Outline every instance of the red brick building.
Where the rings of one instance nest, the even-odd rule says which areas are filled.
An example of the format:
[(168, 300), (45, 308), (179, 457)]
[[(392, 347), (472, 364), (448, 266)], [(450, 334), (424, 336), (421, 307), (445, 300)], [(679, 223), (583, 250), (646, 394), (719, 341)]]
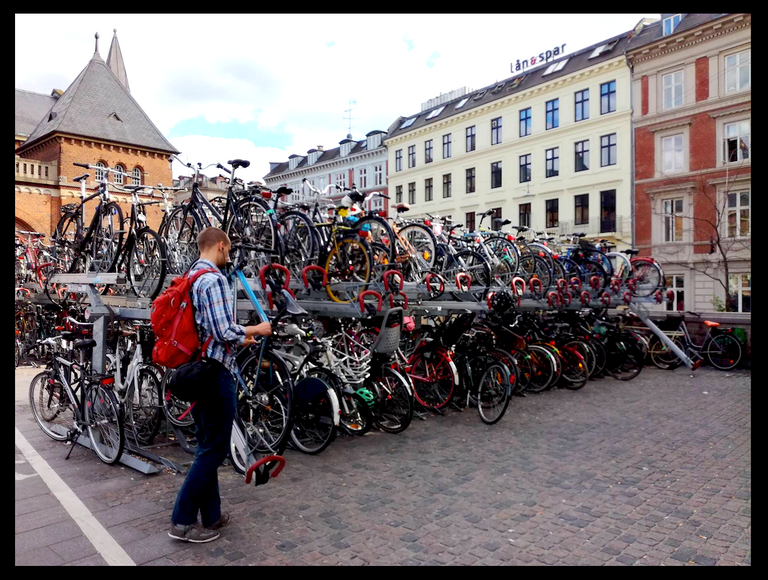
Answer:
[[(79, 200), (79, 185), (71, 180), (86, 171), (74, 166), (75, 162), (120, 169), (131, 177), (124, 178), (124, 183), (173, 185), (170, 155), (178, 152), (158, 130), (130, 94), (124, 63), (115, 32), (106, 63), (99, 54), (97, 34), (96, 49), (88, 64), (65, 91), (54, 90), (48, 95), (16, 89), (16, 151), (15, 218), (17, 229), (34, 230), (51, 235), (59, 219), (61, 205)], [(159, 206), (150, 206), (147, 211), (150, 225), (158, 226), (161, 218)], [(88, 195), (96, 190), (96, 171), (91, 170), (87, 184)], [(130, 196), (117, 194), (125, 215), (130, 211)], [(86, 223), (92, 214), (88, 211), (98, 202), (93, 199), (86, 208)], [(115, 176), (110, 175), (110, 181), (115, 181)]]
[(652, 255), (663, 264), (668, 286), (677, 293), (674, 309), (713, 312), (723, 306), (734, 312), (751, 312), (751, 16), (747, 14), (663, 14), (660, 22), (641, 22), (625, 53), (632, 72), (634, 152), (634, 240), (642, 255)]

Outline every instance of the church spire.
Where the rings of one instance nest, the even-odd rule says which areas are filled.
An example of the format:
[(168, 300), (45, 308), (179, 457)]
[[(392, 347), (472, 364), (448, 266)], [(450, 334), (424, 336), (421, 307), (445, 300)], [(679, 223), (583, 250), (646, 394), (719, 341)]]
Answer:
[(116, 33), (116, 29), (112, 29), (114, 34), (106, 62), (107, 66), (117, 78), (121, 85), (130, 93), (129, 85), (125, 68), (125, 64), (122, 55)]

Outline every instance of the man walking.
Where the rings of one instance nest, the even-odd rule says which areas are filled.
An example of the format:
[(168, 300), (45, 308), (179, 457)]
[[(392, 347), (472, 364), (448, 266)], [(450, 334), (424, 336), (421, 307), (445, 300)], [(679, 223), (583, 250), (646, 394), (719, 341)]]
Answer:
[[(256, 343), (254, 336), (270, 336), (272, 327), (269, 322), (243, 327), (232, 320), (232, 299), (229, 285), (221, 270), (227, 263), (231, 245), (228, 236), (220, 228), (210, 227), (200, 232), (197, 239), (200, 258), (190, 269), (190, 276), (200, 269), (215, 268), (216, 272), (203, 274), (192, 284), (191, 295), (196, 325), (201, 335), (201, 344), (211, 337), (205, 356), (213, 361), (213, 367), (205, 382), (209, 389), (193, 407), (191, 413), (194, 419), (198, 445), (194, 461), (190, 467), (176, 499), (169, 536), (179, 540), (198, 543), (213, 541), (219, 537), (219, 529), (230, 521), (230, 514), (221, 512), (217, 470), (227, 455), (236, 408), (235, 358), (237, 347)], [(197, 522), (198, 511), (202, 522)]]

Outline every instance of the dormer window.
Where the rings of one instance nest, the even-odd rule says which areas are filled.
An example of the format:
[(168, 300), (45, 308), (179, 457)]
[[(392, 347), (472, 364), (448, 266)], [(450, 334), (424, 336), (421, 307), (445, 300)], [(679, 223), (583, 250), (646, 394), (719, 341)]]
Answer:
[(458, 109), (462, 107), (468, 102), (469, 98), (470, 97), (465, 97), (456, 105), (455, 109)]
[(411, 126), (415, 121), (417, 117), (413, 117), (403, 122), (399, 129), (402, 129)]
[(568, 61), (568, 58), (550, 65), (542, 75), (543, 76), (562, 70)]
[(426, 118), (427, 120), (435, 117), (441, 113), (444, 110), (445, 106), (442, 106), (438, 108), (429, 113), (429, 114)]
[(490, 92), (493, 94), (500, 92), (503, 88), (505, 83), (501, 83), (497, 85), (496, 85), (492, 91)]
[(521, 75), (521, 76), (514, 78), (507, 90), (509, 91), (514, 89), (518, 87), (526, 77), (528, 75)]
[(487, 90), (482, 90), (474, 96), (473, 100), (476, 101), (480, 99), (486, 94)]
[(588, 58), (589, 59), (595, 58), (605, 53), (611, 51), (615, 47), (619, 40), (617, 39), (613, 41), (595, 48)]
[(663, 36), (671, 35), (679, 23), (682, 17), (682, 14), (676, 14), (663, 20)]

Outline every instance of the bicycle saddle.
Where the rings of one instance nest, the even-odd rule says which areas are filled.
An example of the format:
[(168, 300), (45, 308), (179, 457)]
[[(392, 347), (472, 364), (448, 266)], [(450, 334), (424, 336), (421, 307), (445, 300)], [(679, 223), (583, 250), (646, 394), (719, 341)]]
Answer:
[(399, 213), (405, 212), (410, 210), (410, 206), (408, 204), (404, 203), (399, 203), (392, 206)]
[(622, 253), (624, 253), (630, 256), (635, 255), (639, 253), (639, 250), (635, 249), (629, 249), (627, 250), (622, 250)]
[(512, 226), (513, 228), (519, 231), (529, 231), (530, 227), (529, 229), (527, 226)]
[(238, 159), (233, 159), (235, 160), (230, 160), (226, 163), (230, 165), (235, 169), (239, 167), (243, 167), (246, 168), (250, 166), (250, 162), (246, 160)]
[(78, 349), (86, 349), (95, 347), (97, 344), (96, 340), (92, 339), (86, 339), (88, 340), (75, 341), (73, 347), (73, 348)]

